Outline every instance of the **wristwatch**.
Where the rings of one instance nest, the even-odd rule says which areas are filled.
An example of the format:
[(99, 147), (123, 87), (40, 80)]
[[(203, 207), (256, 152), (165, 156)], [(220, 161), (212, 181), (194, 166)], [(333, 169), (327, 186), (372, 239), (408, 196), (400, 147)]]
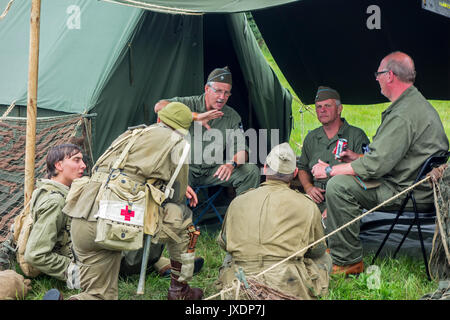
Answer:
[(234, 161), (231, 162), (231, 163), (234, 169), (235, 168), (236, 168), (238, 164)]
[(325, 172), (328, 178), (332, 177), (331, 176), (332, 167), (330, 166), (329, 166), (325, 168)]

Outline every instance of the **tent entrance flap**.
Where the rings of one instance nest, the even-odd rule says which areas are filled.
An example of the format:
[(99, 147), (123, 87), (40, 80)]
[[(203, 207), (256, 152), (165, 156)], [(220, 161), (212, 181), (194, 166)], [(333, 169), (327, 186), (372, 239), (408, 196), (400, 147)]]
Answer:
[[(280, 141), (288, 141), (290, 135), (291, 95), (279, 82), (261, 52), (250, 28), (246, 26), (245, 14), (240, 13), (228, 15), (171, 15), (148, 11), (144, 13), (143, 23), (134, 37), (129, 49), (130, 58), (122, 59), (106, 84), (93, 110), (98, 116), (95, 121), (94, 139), (96, 147), (96, 156), (100, 155), (114, 139), (128, 127), (144, 123), (149, 124), (155, 121), (154, 105), (161, 99), (203, 94), (207, 75), (216, 67), (229, 66), (233, 75), (233, 94), (228, 102), (240, 115), (243, 121), (244, 130), (249, 129), (251, 124), (253, 129), (276, 129), (280, 131)], [(130, 66), (133, 71), (133, 82), (128, 81)]]

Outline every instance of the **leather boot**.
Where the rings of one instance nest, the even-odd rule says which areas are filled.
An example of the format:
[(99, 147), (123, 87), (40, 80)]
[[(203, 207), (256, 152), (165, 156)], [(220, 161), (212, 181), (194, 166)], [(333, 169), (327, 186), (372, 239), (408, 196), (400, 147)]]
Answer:
[(359, 261), (359, 262), (349, 265), (340, 266), (336, 265), (333, 264), (332, 270), (331, 274), (340, 274), (345, 273), (346, 275), (353, 274), (359, 274), (363, 272), (364, 270), (364, 266), (363, 261)]
[[(171, 281), (170, 286), (168, 292), (168, 300), (200, 300), (203, 296), (203, 290), (199, 288), (192, 288), (185, 282), (179, 282), (178, 280), (179, 276), (175, 275), (172, 271), (171, 276)], [(171, 260), (171, 269), (180, 273), (182, 264), (177, 261)]]

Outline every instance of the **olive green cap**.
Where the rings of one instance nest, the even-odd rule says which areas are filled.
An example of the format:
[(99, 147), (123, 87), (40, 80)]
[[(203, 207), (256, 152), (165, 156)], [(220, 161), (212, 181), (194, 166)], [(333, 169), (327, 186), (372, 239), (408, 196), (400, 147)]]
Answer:
[(340, 96), (338, 92), (335, 90), (331, 88), (324, 86), (320, 86), (318, 89), (317, 94), (316, 92), (315, 102), (318, 102), (323, 101), (329, 99), (333, 99), (340, 100)]
[(232, 76), (231, 72), (228, 67), (228, 66), (223, 67), (225, 68), (217, 68), (212, 71), (209, 75), (207, 81), (208, 82), (218, 82), (227, 83), (231, 85), (232, 85)]
[(193, 119), (191, 110), (184, 104), (179, 102), (171, 102), (158, 112), (158, 116), (161, 120), (163, 122), (175, 130), (178, 130), (185, 135), (187, 134), (190, 127)]
[(296, 157), (294, 152), (288, 143), (285, 142), (274, 147), (269, 154), (266, 159), (266, 164), (274, 171), (283, 174), (290, 174), (294, 172), (296, 167)]

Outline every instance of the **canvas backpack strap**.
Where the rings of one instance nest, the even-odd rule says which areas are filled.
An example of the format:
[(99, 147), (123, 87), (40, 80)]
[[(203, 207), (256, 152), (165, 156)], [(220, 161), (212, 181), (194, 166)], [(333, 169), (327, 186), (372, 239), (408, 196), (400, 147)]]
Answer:
[(124, 158), (126, 154), (134, 143), (136, 139), (137, 139), (136, 134), (141, 134), (145, 132), (156, 128), (153, 126), (151, 126), (143, 128), (139, 126), (130, 130), (133, 132), (125, 137), (124, 137), (116, 142), (107, 149), (104, 154), (101, 155), (94, 166), (94, 171), (96, 170), (95, 169), (104, 159), (130, 139), (135, 139), (133, 140), (130, 146), (130, 141), (128, 141), (128, 145), (126, 146), (124, 150), (126, 149), (126, 153), (122, 154)]
[(111, 169), (114, 170), (119, 169), (117, 168), (123, 169), (122, 164), (123, 166), (124, 161), (128, 155), (129, 151), (133, 145), (136, 141), (138, 137), (142, 134), (144, 130), (140, 129), (136, 129), (132, 131), (132, 135), (130, 139), (120, 155), (116, 160), (113, 165)]
[(110, 146), (100, 157), (96, 162), (94, 166), (93, 171), (95, 171), (95, 168), (108, 156), (114, 151), (116, 150), (131, 137), (129, 135), (118, 141), (113, 145)]
[(173, 196), (174, 191), (172, 188), (172, 186), (180, 171), (182, 166), (184, 163), (189, 153), (190, 148), (190, 144), (187, 141), (183, 140), (185, 141), (185, 145), (182, 154), (175, 170), (167, 185), (166, 185), (164, 193), (166, 198), (172, 198)]

